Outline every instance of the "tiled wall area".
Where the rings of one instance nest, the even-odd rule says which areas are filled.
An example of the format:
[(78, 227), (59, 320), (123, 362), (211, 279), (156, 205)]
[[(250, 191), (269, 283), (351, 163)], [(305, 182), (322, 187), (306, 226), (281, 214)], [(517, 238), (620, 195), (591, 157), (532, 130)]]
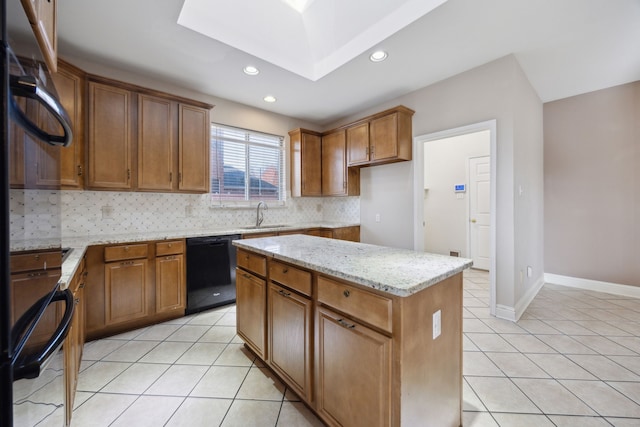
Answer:
[[(225, 208), (211, 205), (208, 195), (194, 194), (147, 193), (137, 192), (72, 191), (63, 191), (61, 199), (62, 205), (62, 236), (67, 237), (82, 237), (90, 235), (101, 235), (156, 231), (173, 231), (210, 229), (250, 225), (255, 222), (256, 214), (255, 204), (249, 208)], [(333, 221), (360, 222), (359, 197), (346, 198), (297, 198), (287, 200), (285, 207), (270, 205), (264, 215), (264, 224), (296, 223), (314, 221)], [(46, 199), (51, 192), (43, 191), (33, 197), (43, 197), (42, 206), (46, 209)]]

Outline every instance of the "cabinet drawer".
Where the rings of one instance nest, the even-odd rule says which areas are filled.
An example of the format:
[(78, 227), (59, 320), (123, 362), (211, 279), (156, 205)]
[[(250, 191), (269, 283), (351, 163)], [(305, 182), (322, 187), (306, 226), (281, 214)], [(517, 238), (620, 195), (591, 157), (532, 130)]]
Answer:
[(238, 248), (237, 259), (237, 265), (260, 276), (265, 277), (267, 272), (266, 261), (266, 257), (261, 255), (256, 254), (239, 249)]
[(34, 253), (27, 254), (11, 255), (10, 259), (11, 271), (13, 273), (28, 271), (53, 269), (61, 267), (62, 261), (62, 255), (60, 250)]
[(298, 268), (276, 261), (270, 261), (269, 266), (269, 271), (270, 279), (273, 281), (286, 286), (292, 289), (300, 292), (307, 296), (311, 296), (312, 281), (310, 272)]
[(104, 250), (104, 256), (105, 262), (108, 262), (121, 260), (142, 258), (146, 258), (148, 254), (148, 244), (133, 244), (131, 245), (123, 245), (107, 247)]
[(166, 242), (156, 243), (156, 256), (162, 256), (176, 254), (180, 254), (184, 253), (184, 241), (180, 240), (175, 241), (170, 241)]
[(390, 333), (392, 332), (392, 300), (388, 298), (356, 288), (346, 284), (322, 276), (318, 276), (318, 301), (351, 316), (356, 320), (360, 320)]

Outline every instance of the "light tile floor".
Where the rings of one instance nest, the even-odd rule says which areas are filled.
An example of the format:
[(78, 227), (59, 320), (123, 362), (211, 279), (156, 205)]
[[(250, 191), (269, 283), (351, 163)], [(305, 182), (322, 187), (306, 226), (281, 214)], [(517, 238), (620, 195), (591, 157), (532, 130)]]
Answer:
[[(469, 270), (464, 273), (464, 373), (463, 390), (465, 427), (546, 427), (640, 426), (640, 300), (546, 284), (517, 323), (496, 319), (489, 314), (489, 281), (487, 272)], [(86, 344), (71, 427), (106, 426), (184, 426), (301, 427), (322, 425), (295, 396), (248, 352), (235, 334), (235, 306), (228, 306)], [(37, 425), (60, 427), (61, 414), (58, 410)], [(37, 407), (29, 410), (37, 414)]]

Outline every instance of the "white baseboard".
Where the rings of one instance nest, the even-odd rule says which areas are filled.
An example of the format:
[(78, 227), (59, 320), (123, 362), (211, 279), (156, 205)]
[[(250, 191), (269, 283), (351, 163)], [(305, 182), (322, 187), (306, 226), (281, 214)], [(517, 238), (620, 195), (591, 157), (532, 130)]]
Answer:
[(497, 304), (495, 316), (499, 318), (516, 322), (517, 322), (543, 286), (545, 282), (541, 276), (536, 282), (520, 300), (516, 305), (515, 308), (513, 307)]
[(640, 287), (593, 280), (553, 274), (545, 272), (544, 277), (546, 283), (565, 286), (587, 290), (602, 292), (617, 295), (629, 297), (640, 298)]

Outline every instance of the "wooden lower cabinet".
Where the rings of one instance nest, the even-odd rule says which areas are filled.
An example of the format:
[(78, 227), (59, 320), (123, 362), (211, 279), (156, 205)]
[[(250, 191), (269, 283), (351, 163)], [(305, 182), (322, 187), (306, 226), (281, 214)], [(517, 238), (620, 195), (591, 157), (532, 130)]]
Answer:
[[(243, 248), (238, 250), (238, 259), (245, 260), (238, 270), (236, 307), (238, 334), (250, 349), (330, 427), (459, 427), (462, 422), (462, 272), (407, 297), (399, 297), (308, 269), (305, 263), (286, 262)], [(432, 334), (433, 315), (437, 312), (441, 315), (441, 334), (434, 338)], [(261, 271), (258, 277), (252, 268), (258, 265)]]
[(185, 291), (186, 289), (185, 283), (184, 254), (179, 254), (175, 255), (170, 255), (156, 258), (156, 313), (167, 312), (175, 310), (185, 309), (186, 305)]
[(269, 285), (268, 329), (269, 364), (279, 375), (287, 380), (294, 392), (307, 402), (312, 401), (312, 345), (312, 325), (313, 307), (310, 298), (299, 295), (291, 290), (273, 283)]
[(105, 325), (109, 326), (145, 317), (149, 314), (149, 310), (147, 302), (147, 290), (148, 284), (147, 279), (148, 259), (138, 259), (136, 260), (130, 260), (114, 262), (105, 264)]
[(317, 386), (318, 392), (316, 408), (319, 413), (330, 425), (356, 427), (382, 427), (391, 425), (391, 378), (392, 368), (391, 359), (392, 339), (330, 310), (320, 307), (317, 312), (318, 367)]
[(85, 339), (85, 304), (84, 293), (86, 273), (83, 260), (80, 266), (75, 274), (69, 284), (69, 288), (73, 293), (75, 307), (73, 316), (68, 334), (63, 344), (64, 358), (65, 407), (65, 425), (70, 425), (77, 386), (80, 367)]
[(186, 303), (185, 256), (185, 239), (172, 241), (149, 242), (114, 245), (89, 246), (86, 255), (86, 260), (88, 276), (86, 282), (86, 333), (87, 339), (101, 338), (178, 317), (184, 316)]
[(266, 303), (267, 287), (264, 279), (239, 268), (236, 270), (236, 299), (237, 333), (258, 356), (264, 360), (266, 359)]

